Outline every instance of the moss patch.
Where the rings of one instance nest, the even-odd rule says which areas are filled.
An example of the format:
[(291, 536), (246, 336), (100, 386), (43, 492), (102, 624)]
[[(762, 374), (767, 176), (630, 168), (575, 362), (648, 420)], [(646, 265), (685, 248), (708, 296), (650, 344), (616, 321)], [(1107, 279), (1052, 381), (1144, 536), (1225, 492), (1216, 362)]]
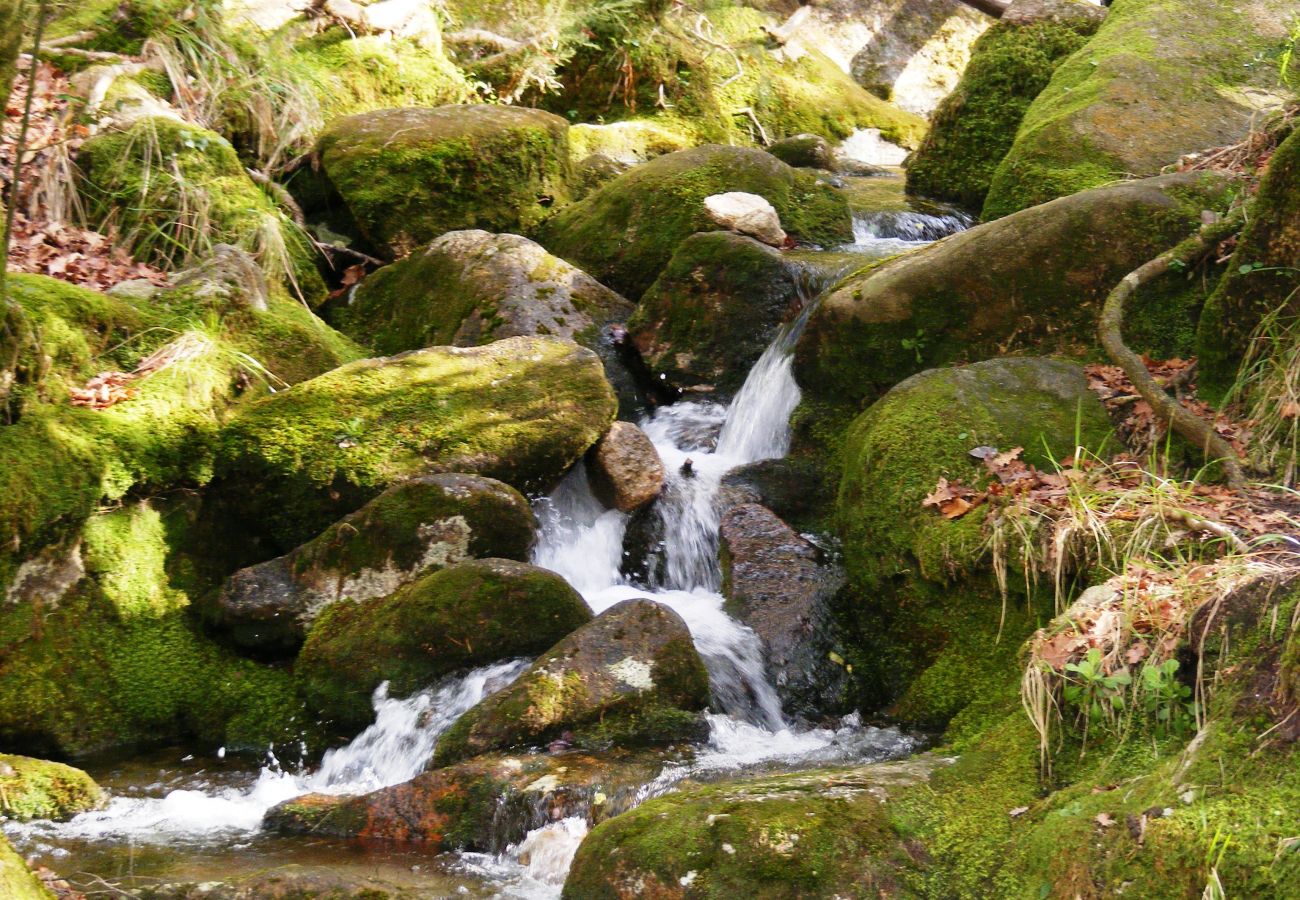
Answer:
[(100, 805), (104, 798), (101, 790), (87, 774), (70, 766), (26, 757), (0, 754), (0, 811), (5, 817), (22, 821), (37, 819), (64, 820)]

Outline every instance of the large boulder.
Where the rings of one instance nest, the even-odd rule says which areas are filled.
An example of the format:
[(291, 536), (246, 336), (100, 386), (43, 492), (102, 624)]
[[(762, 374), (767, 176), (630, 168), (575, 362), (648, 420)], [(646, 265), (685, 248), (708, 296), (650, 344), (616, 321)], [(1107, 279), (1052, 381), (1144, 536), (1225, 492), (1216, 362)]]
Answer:
[(1287, 39), (1294, 6), (1289, 0), (1249, 0), (1228, 4), (1213, 0), (1175, 0), (1159, 3), (1125, 0), (1114, 4), (1096, 36), (1057, 68), (1050, 82), (1029, 107), (1013, 145), (995, 173), (982, 213), (988, 220), (1125, 177), (1156, 175), (1183, 155), (1239, 142), (1266, 108), (1283, 106), (1286, 96), (1277, 90), (1277, 67), (1261, 62)]
[[(871, 707), (896, 702), (895, 712), (908, 721), (939, 725), (973, 701), (986, 701), (1009, 682), (1002, 675), (1014, 666), (1017, 647), (1036, 622), (1032, 605), (1020, 596), (1003, 604), (986, 555), (988, 541), (980, 509), (952, 520), (922, 505), (943, 478), (979, 487), (989, 477), (971, 449), (990, 446), (1005, 451), (1023, 447), (1023, 460), (1045, 471), (1075, 453), (1076, 444), (1097, 450), (1111, 437), (1108, 415), (1077, 364), (1048, 358), (994, 359), (969, 366), (925, 371), (897, 385), (854, 422), (844, 439), (836, 517), (849, 584), (843, 596), (844, 621), (852, 621), (857, 640), (843, 656), (853, 665), (858, 687)], [(1006, 588), (1023, 593), (1024, 585), (1012, 577)]]
[[(961, 81), (936, 109), (927, 135), (907, 163), (907, 185), (909, 192), (956, 203), (975, 211), (981, 210), (996, 168), (1009, 151), (1029, 105), (1047, 85), (1058, 63), (1079, 49), (1095, 33), (1105, 15), (1105, 8), (1076, 0), (1018, 0), (1005, 17), (977, 39)], [(1027, 7), (1035, 7), (1036, 15), (1027, 15)]]
[(217, 472), (227, 504), (233, 503), (246, 528), (270, 536), (283, 553), (308, 540), (394, 483), (434, 472), (467, 472), (497, 478), (523, 491), (546, 491), (610, 427), (617, 405), (596, 353), (553, 338), (513, 338), (476, 348), (438, 347), (349, 364), (250, 406), (226, 427)]
[(593, 754), (571, 752), (509, 756), (490, 754), (423, 773), (412, 780), (360, 796), (309, 794), (284, 802), (268, 811), (263, 822), (267, 830), (281, 834), (358, 839), (367, 843), (418, 845), (427, 852), (455, 849), (497, 853), (522, 839), (527, 831), (573, 815), (598, 823), (635, 805), (638, 791), (658, 774), (663, 762), (659, 754)]
[(604, 503), (623, 512), (634, 512), (654, 500), (662, 490), (665, 480), (664, 465), (649, 437), (635, 424), (620, 421), (613, 424), (609, 432), (588, 452), (587, 474), (593, 490)]
[(1198, 386), (1203, 396), (1220, 399), (1233, 387), (1255, 332), (1272, 316), (1279, 323), (1291, 323), (1300, 309), (1300, 198), (1300, 130), (1285, 140), (1272, 157), (1251, 209), (1248, 223), (1230, 261), (1226, 273), (1207, 302), (1201, 318), (1197, 338)]
[(852, 229), (847, 205), (843, 197), (808, 173), (797, 171), (762, 150), (730, 146), (708, 145), (661, 156), (611, 181), (580, 202), (566, 208), (544, 224), (540, 239), (547, 248), (629, 297), (639, 298), (670, 258), (678, 244), (693, 233), (713, 227), (703, 200), (712, 195), (732, 191), (758, 194), (774, 206), (786, 231), (798, 240), (827, 246), (851, 241)]
[(391, 258), (400, 258), (449, 230), (479, 228), (495, 232), (531, 229), (567, 198), (571, 170), (566, 121), (549, 113), (517, 106), (482, 105), (392, 109), (354, 115), (332, 122), (318, 141), (317, 152), (330, 182), (351, 213), (363, 237)]
[[(870, 266), (850, 276), (826, 294), (797, 345), (795, 367), (799, 383), (814, 403), (843, 406), (855, 412), (907, 375), (930, 366), (980, 359), (1015, 351), (1087, 353), (1098, 346), (1097, 323), (1104, 298), (1126, 274), (1197, 230), (1204, 210), (1217, 208), (1222, 182), (1189, 174), (1164, 176), (1087, 191), (956, 234), (934, 244)], [(1125, 334), (1131, 346), (1160, 358), (1189, 353), (1203, 295), (1202, 279), (1176, 273), (1151, 284), (1132, 304)]]
[(813, 168), (833, 171), (836, 167), (834, 152), (829, 142), (819, 135), (809, 134), (799, 134), (776, 141), (767, 147), (767, 151), (789, 165), (802, 168)]
[(361, 601), (389, 595), (402, 586), (437, 569), (469, 559), (489, 557), (526, 560), (535, 535), (536, 522), (526, 499), (516, 490), (494, 479), (465, 474), (437, 474), (400, 482), (289, 554), (240, 570), (226, 580), (215, 602), (214, 619), (238, 644), (247, 647), (291, 650), (300, 645), (315, 618), (329, 605), (343, 599)]
[(930, 755), (904, 761), (834, 770), (820, 770), (693, 786), (650, 801), (595, 828), (580, 845), (562, 894), (566, 900), (632, 900), (643, 896), (675, 900), (734, 897), (907, 897), (899, 888), (918, 865), (906, 840), (891, 827), (893, 804), (924, 787), (945, 761)]
[(486, 699), (462, 716), (439, 740), (434, 757), (436, 763), (445, 764), (491, 750), (543, 744), (558, 737), (582, 746), (596, 746), (659, 743), (702, 737), (708, 733), (699, 713), (709, 702), (709, 678), (685, 623), (675, 612), (649, 599), (622, 601), (555, 645), (512, 684)]
[(758, 504), (741, 504), (722, 515), (719, 529), (723, 584), (728, 613), (755, 632), (762, 644), (768, 674), (788, 712), (809, 716), (843, 710), (846, 679), (838, 638), (834, 622), (832, 601), (843, 580), (840, 573), (824, 559), (821, 552), (768, 509)]
[(730, 232), (695, 233), (681, 242), (629, 321), (630, 336), (653, 373), (687, 389), (694, 387), (730, 393), (738, 389), (781, 325), (806, 299), (799, 272), (783, 259), (782, 254), (751, 238)]
[(9, 819), (23, 821), (35, 819), (64, 820), (98, 807), (104, 802), (104, 793), (91, 777), (81, 770), (62, 764), (19, 756), (0, 754), (0, 814)]
[(339, 602), (327, 608), (314, 622), (296, 663), (295, 673), (310, 704), (340, 726), (361, 726), (372, 718), (370, 695), (385, 680), (394, 694), (411, 693), (458, 669), (539, 653), (590, 619), (590, 612), (580, 595), (557, 574), (527, 564), (503, 559), (488, 559), (456, 564), (410, 583), (391, 595), (358, 602)]

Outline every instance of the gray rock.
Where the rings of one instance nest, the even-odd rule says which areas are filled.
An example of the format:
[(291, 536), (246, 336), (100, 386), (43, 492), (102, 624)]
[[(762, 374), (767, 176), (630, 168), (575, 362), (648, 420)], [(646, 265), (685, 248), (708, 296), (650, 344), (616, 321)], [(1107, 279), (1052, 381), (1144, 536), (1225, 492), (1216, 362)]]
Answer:
[(835, 171), (836, 161), (832, 147), (824, 137), (812, 134), (800, 134), (776, 141), (765, 149), (770, 153), (790, 166), (814, 168)]
[(602, 502), (623, 512), (633, 512), (654, 500), (663, 488), (665, 477), (664, 466), (652, 442), (638, 426), (620, 421), (614, 423), (610, 430), (588, 453), (588, 476), (593, 489)]

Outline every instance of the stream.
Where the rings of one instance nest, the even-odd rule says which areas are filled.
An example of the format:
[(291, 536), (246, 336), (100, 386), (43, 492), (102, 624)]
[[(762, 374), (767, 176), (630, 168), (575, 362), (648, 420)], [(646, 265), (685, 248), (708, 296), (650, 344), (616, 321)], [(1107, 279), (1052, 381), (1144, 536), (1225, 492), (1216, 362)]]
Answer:
[[(588, 824), (575, 816), (524, 833), (503, 854), (426, 854), (361, 847), (327, 839), (278, 837), (260, 832), (263, 814), (273, 805), (307, 792), (362, 793), (409, 780), (426, 767), (439, 735), (470, 707), (519, 676), (529, 661), (517, 660), (477, 669), (406, 698), (390, 698), (382, 686), (374, 697), (376, 721), (348, 745), (326, 753), (314, 769), (301, 760), (229, 758), (223, 753), (198, 758), (176, 748), (129, 760), (82, 763), (113, 795), (106, 808), (61, 823), (6, 824), (4, 829), (24, 855), (77, 883), (87, 883), (86, 872), (126, 888), (224, 879), (292, 862), (381, 879), (424, 896), (555, 898)], [(641, 421), (669, 475), (656, 509), (662, 534), (654, 574), (639, 584), (626, 574), (625, 546), (630, 517), (596, 501), (579, 464), (552, 494), (535, 502), (542, 531), (532, 561), (565, 576), (597, 614), (622, 600), (646, 596), (674, 610), (686, 622), (709, 672), (712, 696), (709, 741), (683, 762), (671, 763), (636, 796), (639, 802), (670, 790), (683, 779), (895, 759), (917, 751), (919, 738), (895, 730), (864, 726), (856, 714), (815, 726), (789, 720), (767, 678), (758, 637), (724, 611), (718, 555), (719, 516), (714, 502), (724, 474), (740, 465), (786, 455), (790, 440), (789, 419), (801, 397), (792, 373), (791, 350), (815, 304), (811, 297), (797, 316), (782, 327), (730, 405), (694, 399), (658, 409)], [(873, 200), (855, 211), (855, 242), (824, 255), (839, 269), (909, 249), (967, 227), (971, 220), (949, 210), (912, 208), (902, 197), (899, 175), (843, 180)], [(883, 190), (893, 199), (886, 205), (875, 199)]]

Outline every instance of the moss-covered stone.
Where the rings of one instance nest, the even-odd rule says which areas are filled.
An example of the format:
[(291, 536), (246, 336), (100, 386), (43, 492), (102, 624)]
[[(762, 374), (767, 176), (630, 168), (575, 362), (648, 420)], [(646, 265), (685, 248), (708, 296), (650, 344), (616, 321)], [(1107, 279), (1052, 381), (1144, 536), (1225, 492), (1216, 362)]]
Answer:
[(1079, 49), (1096, 30), (1102, 17), (1100, 8), (1064, 0), (1056, 5), (1085, 11), (1062, 22), (1048, 18), (1028, 22), (1008, 21), (998, 22), (976, 41), (960, 84), (936, 109), (926, 136), (907, 164), (907, 185), (909, 192), (956, 203), (975, 211), (981, 210), (997, 166), (1010, 149), (1029, 103), (1044, 89), (1059, 62)]
[(582, 201), (565, 208), (545, 224), (540, 239), (546, 247), (632, 299), (640, 297), (671, 258), (678, 244), (691, 234), (714, 228), (702, 203), (707, 196), (730, 191), (754, 193), (766, 198), (776, 209), (787, 232), (798, 240), (825, 245), (849, 242), (853, 232), (845, 198), (807, 173), (799, 172), (763, 151), (738, 147), (709, 145), (658, 157), (613, 180)]
[(1234, 384), (1254, 333), (1269, 317), (1274, 317), (1282, 330), (1300, 313), (1300, 186), (1300, 131), (1295, 132), (1283, 142), (1271, 159), (1249, 214), (1248, 222), (1223, 277), (1208, 300), (1200, 320), (1196, 346), (1198, 360), (1198, 387), (1203, 397), (1220, 400)]
[(704, 736), (708, 732), (698, 714), (709, 701), (709, 679), (686, 625), (675, 612), (651, 600), (630, 600), (619, 603), (560, 641), (514, 682), (465, 713), (438, 742), (434, 763), (446, 764), (492, 750), (523, 746), (539, 746), (569, 731), (578, 745), (627, 745), (667, 742)]
[(253, 253), (270, 276), (313, 306), (323, 300), (327, 290), (316, 268), (316, 251), (307, 237), (249, 177), (232, 144), (216, 133), (169, 117), (141, 118), (122, 131), (106, 132), (87, 141), (78, 152), (78, 165), (83, 176), (78, 185), (93, 220), (113, 224), (135, 257), (152, 262), (171, 265), (205, 255), (216, 243), (236, 244)]
[(35, 876), (4, 835), (0, 833), (0, 894), (12, 900), (54, 900), (54, 895)]
[(541, 111), (513, 107), (483, 105), (441, 107), (430, 109), (390, 109), (350, 116), (330, 123), (316, 147), (325, 172), (352, 214), (362, 235), (391, 258), (401, 257), (449, 230), (478, 228), (494, 232), (530, 230), (568, 198), (571, 165), (565, 120)]
[(22, 821), (37, 819), (63, 820), (100, 806), (104, 799), (102, 791), (88, 774), (70, 766), (26, 757), (0, 754), (0, 814), (7, 818)]
[(388, 681), (394, 694), (411, 693), (458, 669), (538, 653), (590, 619), (590, 612), (579, 594), (555, 573), (510, 560), (493, 559), (460, 563), (419, 579), (389, 596), (360, 602), (332, 604), (315, 620), (294, 670), (311, 705), (341, 727), (361, 726), (371, 719), (370, 693), (383, 681)]
[(194, 631), (189, 615), (190, 560), (183, 551), (194, 512), (190, 503), (139, 502), (93, 516), (69, 541), (24, 564), (0, 613), (0, 737), (8, 746), (30, 747), (62, 754), (79, 754), (107, 748), (189, 738), (233, 748), (264, 749), (268, 744), (315, 740), (317, 734), (305, 715), (289, 674), (232, 657)]
[(684, 388), (703, 387), (729, 393), (738, 389), (754, 363), (770, 343), (781, 322), (795, 313), (806, 299), (799, 272), (787, 264), (780, 253), (751, 238), (728, 232), (708, 232), (692, 235), (680, 243), (662, 272), (645, 294), (629, 324), (632, 337), (652, 372)]
[(405, 259), (372, 273), (360, 286), (348, 306), (337, 316), (344, 331), (385, 354), (437, 345), (474, 346), (513, 336), (549, 336), (574, 341), (600, 353), (608, 376), (622, 397), (635, 396), (631, 382), (617, 358), (608, 324), (626, 321), (633, 311), (632, 304), (575, 267), (549, 254), (539, 245), (518, 235), (473, 230), (449, 232)]
[[(1204, 211), (1222, 203), (1223, 181), (1192, 175), (1170, 175), (1088, 191), (970, 229), (923, 248), (871, 265), (846, 279), (824, 296), (796, 348), (795, 373), (812, 409), (820, 413), (827, 433), (844, 420), (834, 409), (854, 414), (900, 378), (926, 367), (1021, 351), (1098, 355), (1097, 323), (1104, 298), (1126, 274), (1196, 231)], [(1179, 272), (1158, 280), (1134, 300), (1125, 324), (1128, 345), (1159, 358), (1190, 353), (1206, 281), (1200, 272)]]
[(349, 364), (248, 407), (225, 428), (217, 470), (223, 494), (238, 503), (244, 518), (285, 552), (307, 541), (390, 486), (411, 477), (438, 472), (466, 472), (496, 478), (524, 492), (548, 490), (610, 426), (617, 406), (596, 354), (567, 342), (545, 338), (513, 338), (478, 348), (435, 348)]
[(462, 474), (438, 474), (400, 482), (289, 554), (240, 570), (225, 580), (210, 615), (241, 647), (296, 650), (314, 620), (326, 606), (344, 599), (359, 601), (389, 595), (402, 586), (437, 569), (473, 558), (494, 557), (526, 561), (535, 536), (536, 522), (527, 500), (514, 489), (494, 479)]
[(1250, 0), (1226, 5), (1216, 0), (1117, 0), (1094, 38), (1058, 66), (1050, 82), (1029, 107), (1012, 148), (997, 168), (982, 213), (986, 221), (1060, 197), (1131, 176), (1153, 176), (1185, 154), (1234, 143), (1242, 139), (1263, 108), (1282, 105), (1284, 98), (1277, 90), (1277, 66), (1270, 59), (1286, 41), (1292, 7), (1288, 0)]
[(963, 368), (930, 370), (899, 384), (853, 423), (846, 437), (836, 514), (850, 586), (841, 598), (844, 616), (862, 643), (848, 654), (862, 690), (873, 705), (896, 701), (899, 715), (911, 721), (941, 725), (988, 689), (1014, 664), (1015, 649), (1034, 623), (1034, 613), (1022, 600), (1002, 605), (988, 567), (982, 515), (974, 514), (949, 521), (921, 504), (942, 477), (971, 484), (983, 482), (982, 466), (968, 454), (973, 447), (1024, 448), (1024, 459), (1044, 469), (1072, 454), (1076, 445), (1099, 449), (1110, 434), (1109, 420), (1102, 404), (1089, 390), (1080, 366), (1062, 361), (1031, 358), (987, 361)]
[(798, 134), (776, 141), (766, 148), (769, 153), (791, 166), (834, 170), (836, 166), (834, 155), (829, 142), (819, 135), (809, 134)]

